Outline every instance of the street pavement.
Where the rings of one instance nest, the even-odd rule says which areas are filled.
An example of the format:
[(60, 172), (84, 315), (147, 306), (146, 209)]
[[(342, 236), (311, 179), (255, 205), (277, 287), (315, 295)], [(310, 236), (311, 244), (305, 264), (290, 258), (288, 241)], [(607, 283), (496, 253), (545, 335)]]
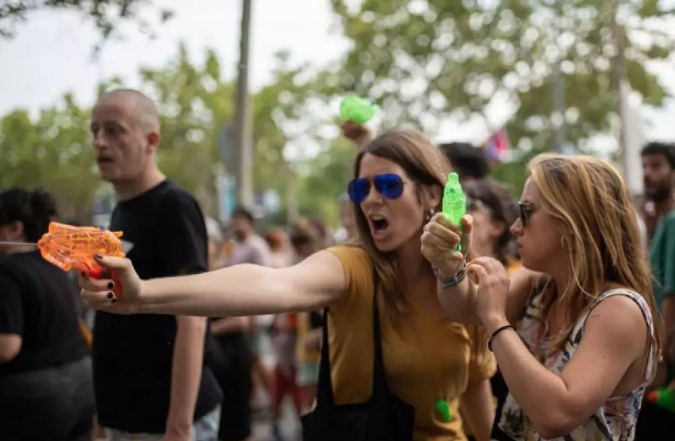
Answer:
[[(285, 441), (299, 441), (300, 439), (299, 423), (294, 414), (293, 406), (290, 400), (286, 400), (282, 407), (283, 411), (281, 421), (280, 428)], [(253, 428), (253, 440), (258, 441), (273, 441), (269, 417), (258, 421), (254, 421)]]

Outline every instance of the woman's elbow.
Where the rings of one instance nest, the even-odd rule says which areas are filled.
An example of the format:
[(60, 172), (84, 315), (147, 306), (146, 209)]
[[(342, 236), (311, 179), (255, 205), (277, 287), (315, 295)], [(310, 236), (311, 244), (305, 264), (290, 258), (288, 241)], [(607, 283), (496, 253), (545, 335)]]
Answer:
[(551, 421), (550, 423), (543, 425), (539, 428), (535, 423), (535, 428), (542, 439), (556, 439), (563, 438), (570, 434), (578, 425), (567, 425), (560, 422), (555, 422)]
[(553, 439), (564, 438), (572, 432), (578, 427), (584, 424), (593, 415), (586, 415), (586, 412), (580, 412), (580, 409), (565, 409), (561, 408), (557, 409), (551, 406), (542, 406), (542, 414), (536, 418), (531, 420), (538, 434), (544, 439)]

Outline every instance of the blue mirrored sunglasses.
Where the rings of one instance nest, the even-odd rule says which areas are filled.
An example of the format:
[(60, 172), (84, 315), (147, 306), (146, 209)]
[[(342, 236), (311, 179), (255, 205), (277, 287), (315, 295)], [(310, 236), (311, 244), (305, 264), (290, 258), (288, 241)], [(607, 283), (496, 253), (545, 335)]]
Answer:
[[(402, 195), (403, 191), (404, 183), (401, 177), (395, 174), (381, 174), (372, 178), (372, 184), (381, 195), (388, 199), (397, 199)], [(351, 181), (348, 186), (348, 193), (353, 203), (360, 204), (365, 200), (370, 192), (371, 186), (371, 180), (367, 178), (359, 178)]]

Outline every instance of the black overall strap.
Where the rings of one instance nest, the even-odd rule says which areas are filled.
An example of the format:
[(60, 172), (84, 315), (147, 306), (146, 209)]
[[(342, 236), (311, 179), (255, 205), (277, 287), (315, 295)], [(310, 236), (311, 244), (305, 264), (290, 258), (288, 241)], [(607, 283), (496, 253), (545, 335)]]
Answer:
[(322, 337), (321, 352), (319, 368), (319, 376), (317, 386), (316, 409), (335, 406), (334, 396), (332, 384), (328, 333), (329, 309), (327, 306), (324, 310), (324, 320), (322, 332)]
[(378, 296), (379, 278), (375, 270), (373, 269), (374, 290), (373, 297), (373, 337), (374, 359), (373, 372), (372, 395), (373, 401), (377, 402), (386, 401), (388, 393), (382, 348), (381, 325)]
[[(379, 277), (373, 267), (373, 339), (374, 357), (373, 372), (372, 397), (378, 401), (385, 399), (388, 389), (385, 374), (381, 339), (380, 318), (378, 300)], [(329, 315), (329, 307), (324, 308), (324, 320), (322, 332), (322, 336), (321, 355), (319, 369), (319, 375), (317, 387), (316, 409), (335, 406), (334, 393), (332, 382), (331, 372), (328, 329)]]

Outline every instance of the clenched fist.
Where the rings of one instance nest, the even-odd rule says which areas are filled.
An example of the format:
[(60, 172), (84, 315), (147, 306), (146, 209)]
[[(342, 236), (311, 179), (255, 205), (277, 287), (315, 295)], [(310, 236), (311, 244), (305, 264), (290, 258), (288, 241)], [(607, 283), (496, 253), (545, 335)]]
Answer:
[[(470, 215), (465, 215), (462, 219), (461, 224), (461, 228), (447, 219), (443, 213), (436, 213), (425, 227), (421, 239), (421, 251), (423, 255), (430, 263), (436, 267), (441, 275), (445, 277), (453, 277), (457, 275), (464, 265), (467, 253), (471, 245), (471, 235), (473, 220)], [(461, 242), (461, 252), (455, 251), (456, 245)]]
[[(111, 277), (103, 279), (95, 279), (88, 277), (86, 273), (80, 276), (79, 282), (81, 289), (81, 297), (93, 308), (119, 314), (132, 314), (137, 312), (141, 298), (141, 288), (142, 282), (133, 267), (130, 260), (116, 257), (104, 257), (95, 255), (96, 262), (102, 266)], [(114, 293), (119, 291), (120, 297)]]

